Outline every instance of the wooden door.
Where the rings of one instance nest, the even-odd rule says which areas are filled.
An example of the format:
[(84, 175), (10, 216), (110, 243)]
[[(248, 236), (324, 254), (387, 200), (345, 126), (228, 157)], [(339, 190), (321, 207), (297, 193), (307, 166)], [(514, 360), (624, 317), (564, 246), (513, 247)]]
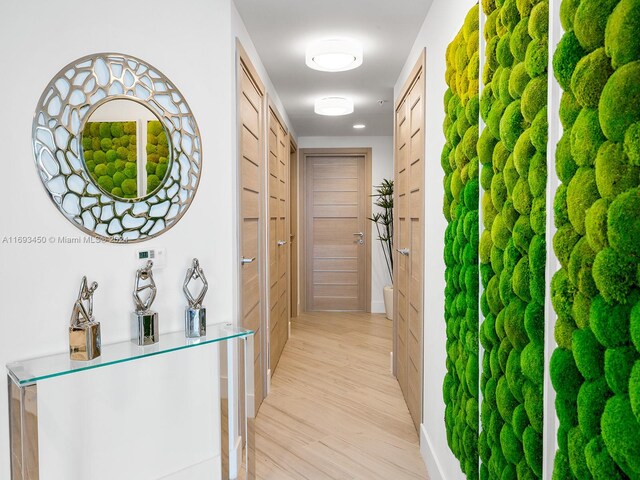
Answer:
[(240, 310), (242, 326), (255, 331), (254, 344), (254, 364), (255, 406), (256, 412), (264, 397), (264, 374), (266, 361), (263, 357), (262, 300), (263, 295), (262, 286), (263, 259), (261, 249), (263, 234), (263, 218), (261, 197), (263, 193), (264, 119), (265, 89), (242, 47), (238, 44), (239, 57), (238, 66), (238, 107), (239, 175), (240, 257), (241, 268), (240, 275)]
[(306, 311), (370, 311), (370, 237), (371, 227), (369, 219), (371, 206), (370, 153), (342, 154), (338, 152), (333, 154), (305, 154), (304, 166), (305, 170), (305, 273)]
[(270, 370), (272, 376), (288, 339), (289, 307), (288, 284), (289, 248), (288, 195), (289, 183), (288, 178), (289, 138), (283, 122), (274, 107), (270, 106), (268, 124), (268, 205), (269, 211), (268, 244), (267, 248), (269, 259), (269, 328)]
[(423, 256), (424, 242), (423, 238), (424, 198), (424, 110), (424, 53), (414, 69), (397, 103), (395, 119), (395, 233), (394, 292), (394, 324), (395, 336), (394, 343), (396, 375), (417, 430), (422, 420), (423, 346)]

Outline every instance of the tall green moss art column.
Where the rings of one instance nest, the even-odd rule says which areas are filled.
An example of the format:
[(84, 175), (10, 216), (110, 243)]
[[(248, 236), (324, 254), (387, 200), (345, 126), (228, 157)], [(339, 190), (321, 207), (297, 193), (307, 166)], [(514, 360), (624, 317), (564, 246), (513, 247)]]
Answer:
[(486, 15), (484, 34), (486, 41), (486, 60), (483, 71), (483, 91), (480, 104), (481, 115), (486, 125), (479, 138), (478, 153), (481, 165), (483, 232), (480, 239), (481, 278), (484, 291), (480, 301), (484, 319), (480, 331), (480, 339), (485, 351), (482, 363), (481, 391), (483, 399), (481, 409), (482, 432), (480, 437), (481, 479), (542, 479), (542, 461), (544, 350), (544, 337), (546, 190), (547, 98), (548, 2), (537, 0), (483, 0), (483, 9)]
[(445, 313), (447, 340), (447, 373), (444, 380), (443, 393), (446, 406), (445, 419), (448, 443), (455, 456), (459, 459), (461, 468), (469, 479), (478, 479), (478, 437), (479, 423), (478, 398), (479, 394), (478, 379), (478, 320), (479, 316), (478, 299), (478, 221), (479, 192), (477, 151), (479, 111), (478, 85), (479, 79), (479, 9), (477, 5), (467, 14), (463, 27), (448, 47), (446, 54), (447, 61), (446, 80), (449, 87), (444, 98), (446, 115), (443, 127), (447, 141), (442, 153), (442, 167), (445, 173), (444, 215), (448, 223), (445, 235), (445, 246), (444, 257), (446, 266)]
[(554, 249), (561, 265), (552, 282), (552, 298), (557, 317), (555, 335), (558, 346), (551, 359), (550, 374), (556, 393), (556, 410), (559, 421), (558, 444), (554, 467), (554, 479), (640, 479), (640, 283), (640, 0), (562, 0), (560, 19), (565, 32), (554, 54), (554, 74), (563, 91), (560, 107), (560, 118), (564, 133), (558, 144), (555, 165), (561, 184), (555, 196), (554, 219), (557, 230), (554, 240)]

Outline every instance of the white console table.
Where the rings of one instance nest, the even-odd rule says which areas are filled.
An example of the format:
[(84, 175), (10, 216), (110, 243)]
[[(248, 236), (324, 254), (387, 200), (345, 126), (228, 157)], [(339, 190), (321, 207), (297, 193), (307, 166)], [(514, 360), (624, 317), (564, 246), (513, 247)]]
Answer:
[[(128, 341), (102, 346), (101, 356), (89, 362), (72, 361), (68, 352), (15, 362), (7, 364), (9, 405), (11, 472), (11, 480), (39, 480), (37, 387), (38, 381), (138, 360), (152, 356), (215, 344), (219, 344), (220, 366), (227, 365), (227, 371), (220, 374), (221, 391), (227, 392), (227, 398), (220, 398), (221, 418), (226, 424), (221, 428), (222, 462), (222, 479), (255, 479), (254, 417), (253, 404), (253, 331), (239, 328), (227, 323), (207, 325), (207, 337), (192, 339), (186, 338), (183, 331), (162, 334), (158, 343), (148, 346), (140, 346)], [(243, 440), (241, 460), (233, 452), (237, 437)]]

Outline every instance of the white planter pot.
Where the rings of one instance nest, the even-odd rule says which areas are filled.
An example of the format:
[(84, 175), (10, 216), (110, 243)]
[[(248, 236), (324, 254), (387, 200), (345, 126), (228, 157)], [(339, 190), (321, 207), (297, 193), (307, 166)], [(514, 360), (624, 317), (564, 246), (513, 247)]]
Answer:
[(383, 294), (385, 308), (386, 316), (387, 320), (393, 320), (393, 285), (388, 285), (384, 287)]

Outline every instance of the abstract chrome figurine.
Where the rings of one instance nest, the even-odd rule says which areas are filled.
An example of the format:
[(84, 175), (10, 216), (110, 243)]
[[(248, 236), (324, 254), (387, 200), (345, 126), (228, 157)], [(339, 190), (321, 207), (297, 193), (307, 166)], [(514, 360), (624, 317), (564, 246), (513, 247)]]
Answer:
[(81, 283), (79, 292), (72, 311), (69, 330), (70, 356), (72, 360), (86, 361), (95, 359), (101, 355), (101, 340), (100, 323), (95, 321), (93, 314), (93, 295), (98, 286), (98, 282), (92, 282), (90, 286), (87, 286), (87, 277), (83, 276)]
[[(203, 270), (200, 266), (198, 259), (194, 258), (191, 266), (187, 271), (183, 286), (183, 291), (188, 301), (189, 305), (186, 309), (185, 316), (185, 336), (188, 338), (198, 338), (206, 335), (206, 309), (202, 305), (203, 301), (208, 289), (208, 284)], [(189, 289), (189, 283), (193, 280), (195, 281), (200, 280), (202, 284), (200, 293), (194, 298)]]
[(145, 266), (137, 270), (136, 275), (133, 293), (133, 297), (136, 310), (132, 314), (132, 341), (140, 346), (153, 344), (158, 342), (159, 338), (158, 319), (158, 313), (149, 310), (156, 297), (157, 290), (152, 271), (153, 263), (150, 259)]

